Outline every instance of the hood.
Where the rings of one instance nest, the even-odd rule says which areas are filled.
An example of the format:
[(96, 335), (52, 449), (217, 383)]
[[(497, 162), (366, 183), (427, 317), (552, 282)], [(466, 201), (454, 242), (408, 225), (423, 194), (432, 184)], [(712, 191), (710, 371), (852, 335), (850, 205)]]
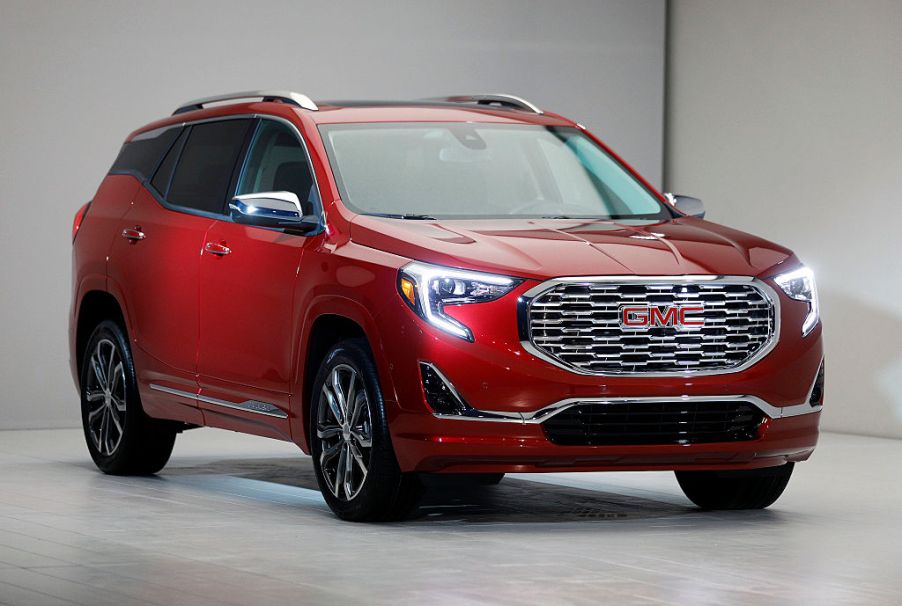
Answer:
[(665, 222), (645, 221), (498, 219), (425, 221), (395, 219), (358, 215), (351, 222), (351, 239), (356, 243), (413, 259), (436, 264), (481, 270), (540, 280), (563, 276), (594, 275), (668, 275), (691, 274), (757, 275), (787, 259), (792, 254), (789, 250), (751, 235), (699, 219), (686, 217)]

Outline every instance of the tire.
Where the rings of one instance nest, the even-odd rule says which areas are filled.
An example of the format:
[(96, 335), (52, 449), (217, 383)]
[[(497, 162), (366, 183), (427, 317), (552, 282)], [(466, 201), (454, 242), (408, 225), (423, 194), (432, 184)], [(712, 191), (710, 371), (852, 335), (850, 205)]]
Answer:
[(501, 482), (505, 475), (504, 473), (485, 473), (481, 474), (475, 474), (474, 481), (475, 484), (485, 486), (492, 486), (497, 485)]
[(138, 390), (135, 370), (127, 337), (119, 324), (113, 321), (104, 321), (95, 328), (82, 355), (82, 367), (80, 381), (81, 411), (85, 437), (89, 452), (97, 467), (105, 473), (115, 475), (151, 475), (162, 469), (171, 455), (177, 431), (175, 423), (150, 418), (143, 411)]
[(699, 507), (706, 510), (723, 510), (762, 509), (771, 505), (780, 497), (787, 485), (794, 467), (794, 463), (788, 463), (781, 466), (749, 470), (725, 471), (675, 471), (678, 482), (686, 496)]
[(432, 489), (446, 490), (460, 488), (474, 488), (498, 485), (506, 475), (503, 473), (424, 473), (419, 476), (421, 481), (427, 492)]
[(309, 434), (314, 467), (318, 484), (326, 502), (335, 515), (344, 520), (362, 522), (390, 521), (404, 519), (415, 507), (423, 489), (416, 474), (402, 473), (392, 447), (384, 403), (374, 362), (366, 341), (361, 339), (349, 339), (336, 344), (324, 358), (315, 380), (312, 393)]

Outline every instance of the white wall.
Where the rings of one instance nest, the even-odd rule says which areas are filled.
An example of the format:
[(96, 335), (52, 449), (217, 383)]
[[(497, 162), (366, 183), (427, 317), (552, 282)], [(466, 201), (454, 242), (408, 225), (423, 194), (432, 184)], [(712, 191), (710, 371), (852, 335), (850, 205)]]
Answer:
[(822, 296), (827, 346), (827, 391), (823, 425), (827, 429), (902, 437), (902, 238), (899, 233), (902, 205), (902, 3), (897, 0), (868, 1), (725, 1), (673, 0), (669, 6), (666, 173), (666, 188), (704, 198), (711, 219), (790, 245), (816, 271)]
[(66, 321), (69, 299), (70, 225), (75, 210), (92, 195), (128, 131), (170, 113), (180, 102), (207, 94), (257, 88), (293, 88), (320, 98), (409, 98), (467, 92), (512, 92), (586, 123), (657, 184), (661, 174), (665, 0), (615, 0), (571, 2), (456, 0), (452, 1), (242, 2), (57, 2), (0, 0), (0, 337), (0, 428), (72, 426), (78, 424), (76, 395), (67, 368)]

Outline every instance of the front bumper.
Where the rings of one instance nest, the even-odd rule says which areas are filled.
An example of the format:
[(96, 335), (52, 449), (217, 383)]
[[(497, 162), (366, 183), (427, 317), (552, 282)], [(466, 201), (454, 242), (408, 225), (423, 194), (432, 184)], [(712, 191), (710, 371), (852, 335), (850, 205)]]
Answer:
[(444, 419), (407, 413), (402, 414), (392, 420), (394, 445), (402, 470), (409, 471), (466, 473), (644, 470), (702, 470), (745, 469), (780, 465), (792, 461), (802, 461), (810, 456), (817, 442), (820, 412), (779, 419), (766, 419), (757, 439), (739, 442), (677, 445), (612, 446), (562, 446), (553, 444), (547, 439), (541, 424), (490, 422)]
[[(736, 469), (772, 466), (807, 459), (817, 443), (820, 406), (810, 406), (811, 390), (823, 359), (820, 324), (804, 339), (799, 329), (807, 309), (787, 299), (781, 302), (778, 340), (772, 350), (756, 363), (738, 372), (715, 375), (650, 377), (581, 375), (556, 366), (522, 348), (515, 314), (518, 296), (536, 284), (525, 283), (514, 293), (494, 302), (459, 307), (448, 312), (472, 329), (475, 342), (469, 343), (429, 327), (402, 304), (389, 307), (377, 324), (396, 328), (391, 338), (380, 335), (388, 370), (383, 383), (394, 449), (403, 471), (458, 472), (521, 472), (704, 469)], [(731, 442), (651, 445), (567, 446), (551, 443), (541, 423), (566, 407), (581, 403), (631, 400), (670, 401), (707, 399), (721, 400), (735, 398), (755, 404), (765, 415), (754, 439)], [(426, 402), (420, 376), (420, 362), (434, 364), (473, 409), (487, 414), (475, 419), (436, 415)]]

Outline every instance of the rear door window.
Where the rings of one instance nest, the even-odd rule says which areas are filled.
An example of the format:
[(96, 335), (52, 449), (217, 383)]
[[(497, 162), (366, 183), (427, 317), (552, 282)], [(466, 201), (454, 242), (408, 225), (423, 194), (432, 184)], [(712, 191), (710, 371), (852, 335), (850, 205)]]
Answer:
[(220, 214), (224, 213), (226, 199), (235, 167), (253, 121), (248, 118), (198, 124), (191, 128), (170, 183), (167, 201), (175, 205), (204, 212)]

